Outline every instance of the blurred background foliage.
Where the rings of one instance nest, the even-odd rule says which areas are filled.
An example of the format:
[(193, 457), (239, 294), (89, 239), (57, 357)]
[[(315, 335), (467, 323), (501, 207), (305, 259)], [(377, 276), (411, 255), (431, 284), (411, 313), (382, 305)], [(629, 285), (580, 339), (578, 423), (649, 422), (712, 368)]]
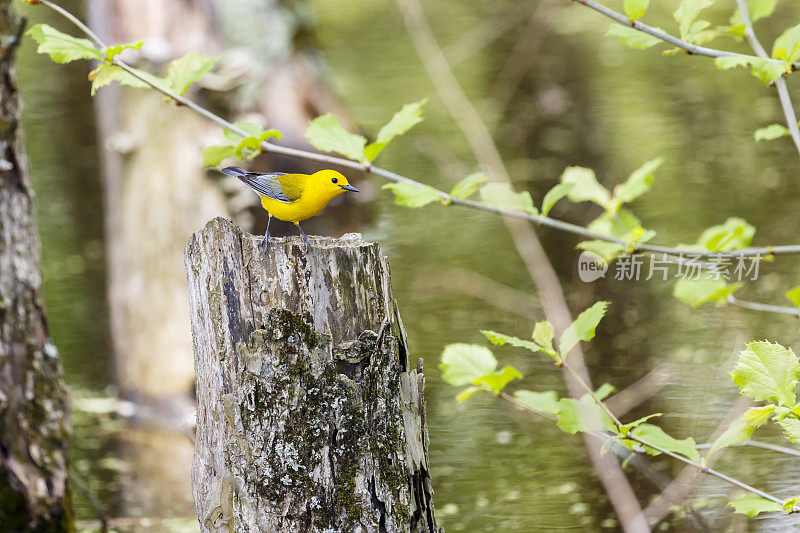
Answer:
[[(558, 1), (430, 0), (424, 8), (462, 86), (490, 126), (518, 190), (530, 190), (537, 206), (567, 165), (589, 166), (609, 189), (648, 159), (665, 156), (652, 190), (632, 206), (646, 227), (658, 231), (657, 242), (693, 242), (704, 228), (738, 215), (756, 226), (755, 246), (798, 241), (800, 203), (797, 156), (788, 138), (755, 144), (753, 131), (783, 118), (773, 89), (763, 87), (743, 69), (722, 72), (705, 59), (679, 54), (664, 58), (656, 51), (633, 51), (604, 36), (610, 22), (588, 9)], [(484, 327), (525, 337), (532, 327), (531, 313), (541, 319), (532, 285), (499, 218), (484, 213), (432, 205), (415, 212), (393, 205), (391, 194), (383, 191), (357, 218), (343, 215), (350, 230), (379, 241), (392, 266), (394, 289), (415, 355), (425, 360), (432, 471), (438, 517), (448, 531), (613, 530), (617, 525), (607, 499), (592, 472), (580, 438), (568, 438), (548, 421), (535, 419), (487, 396), (457, 405), (454, 389), (443, 383), (436, 367), (444, 343), (484, 342), (478, 330)], [(103, 210), (97, 138), (85, 62), (56, 67), (27, 40), (19, 54), (20, 87), (27, 107), (24, 114), (43, 248), (45, 295), (51, 331), (63, 357), (67, 379), (78, 401), (71, 463), (113, 516), (184, 518), (167, 526), (156, 521), (153, 529), (195, 528), (188, 478), (170, 481), (172, 498), (124, 489), (145, 465), (129, 463), (120, 452), (131, 437), (124, 422), (80, 409), (80, 400), (114, 394), (105, 292)], [(671, 281), (616, 281), (610, 277), (586, 285), (577, 278), (577, 237), (545, 229), (538, 231), (559, 273), (573, 309), (580, 310), (599, 298), (614, 302), (595, 340), (585, 349), (595, 384), (609, 382), (621, 390), (656, 368), (668, 369), (667, 382), (627, 416), (664, 411), (663, 425), (672, 435), (706, 441), (736, 401), (737, 391), (726, 371), (745, 340), (766, 338), (795, 347), (799, 333), (796, 319), (731, 308), (688, 308), (671, 297)], [(297, 23), (296, 45), (312, 50), (317, 66), (352, 123), (371, 138), (402, 104), (430, 96), (424, 122), (385, 151), (379, 165), (447, 190), (476, 167), (468, 145), (439, 100), (415, 53), (394, 2), (387, 0), (283, 2)], [(756, 450), (727, 450), (718, 467), (781, 497), (791, 497), (800, 471), (797, 460)], [(783, 292), (798, 283), (798, 258), (789, 257), (761, 265), (760, 279), (738, 293), (742, 298), (781, 304)], [(691, 502), (712, 530), (749, 526), (722, 506), (731, 489), (713, 479), (702, 480)], [(510, 349), (495, 349), (501, 363), (515, 364), (526, 376), (524, 388), (563, 391), (561, 379), (547, 361)], [(756, 26), (762, 41), (768, 44), (796, 18), (798, 1), (783, 0), (774, 15)], [(585, 224), (600, 213), (593, 205), (561, 202), (552, 216)], [(676, 1), (651, 5), (645, 21), (670, 31)], [(800, 522), (792, 516), (764, 516), (749, 522), (754, 530), (781, 531)], [(96, 513), (81, 490), (74, 491), (77, 518), (92, 519)], [(633, 472), (630, 479), (645, 504), (659, 492)], [(716, 22), (726, 23), (735, 4), (726, 0), (709, 10)], [(49, 10), (22, 9), (35, 22), (54, 22)], [(658, 458), (654, 467), (674, 478), (681, 466)], [(485, 279), (519, 290), (525, 308)], [(744, 44), (720, 37), (713, 46), (744, 51)], [(322, 216), (313, 229), (323, 234), (334, 225)], [(670, 520), (677, 529), (688, 527), (680, 510)], [(62, 5), (80, 14), (82, 3), (71, 0)], [(475, 296), (500, 298), (502, 310)], [(766, 433), (761, 440), (781, 442), (779, 436)]]

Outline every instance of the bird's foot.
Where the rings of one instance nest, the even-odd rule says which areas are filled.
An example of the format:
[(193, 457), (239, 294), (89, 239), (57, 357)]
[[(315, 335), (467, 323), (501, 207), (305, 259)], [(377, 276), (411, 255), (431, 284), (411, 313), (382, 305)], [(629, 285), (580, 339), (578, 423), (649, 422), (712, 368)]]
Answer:
[(303, 243), (304, 251), (305, 252), (307, 252), (308, 251), (309, 243), (307, 238), (305, 234), (301, 234), (301, 238)]

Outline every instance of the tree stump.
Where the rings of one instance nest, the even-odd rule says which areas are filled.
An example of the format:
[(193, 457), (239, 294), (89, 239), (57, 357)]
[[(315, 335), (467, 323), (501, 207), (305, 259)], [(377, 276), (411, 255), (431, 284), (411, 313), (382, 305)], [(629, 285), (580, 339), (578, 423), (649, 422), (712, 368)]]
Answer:
[(392, 295), (388, 265), (376, 243), (364, 242), (359, 234), (349, 234), (339, 239), (312, 237), (305, 253), (298, 238), (271, 239), (269, 252), (264, 254), (262, 238), (245, 234), (229, 220), (216, 218), (190, 239), (185, 254), (194, 343), (198, 420), (193, 471), (193, 492), (202, 531), (317, 532), (436, 532), (430, 478), (421, 363), (411, 371), (405, 333)]

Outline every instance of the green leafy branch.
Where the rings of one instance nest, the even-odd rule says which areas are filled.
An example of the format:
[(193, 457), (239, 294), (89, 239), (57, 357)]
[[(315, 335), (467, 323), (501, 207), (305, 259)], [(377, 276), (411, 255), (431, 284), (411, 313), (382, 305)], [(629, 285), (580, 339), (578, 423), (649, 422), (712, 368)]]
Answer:
[(579, 315), (563, 333), (556, 347), (553, 325), (545, 321), (536, 323), (530, 340), (486, 330), (481, 332), (496, 346), (508, 345), (547, 355), (559, 367), (570, 373), (587, 393), (581, 398), (558, 398), (555, 391), (516, 390), (512, 395), (504, 391), (512, 381), (524, 378), (522, 373), (511, 365), (497, 371), (498, 363), (490, 349), (474, 344), (450, 344), (443, 349), (440, 367), (445, 381), (454, 386), (466, 386), (455, 397), (461, 403), (479, 392), (489, 392), (513, 403), (521, 408), (553, 420), (562, 431), (572, 434), (583, 432), (598, 434), (609, 440), (618, 442), (635, 452), (656, 455), (664, 454), (696, 468), (700, 472), (714, 476), (748, 492), (746, 496), (728, 502), (737, 512), (752, 516), (769, 511), (797, 512), (796, 506), (800, 498), (780, 499), (708, 466), (708, 460), (723, 449), (748, 442), (754, 431), (769, 421), (776, 423), (790, 442), (800, 443), (800, 404), (795, 397), (800, 369), (800, 362), (791, 349), (764, 341), (752, 342), (741, 352), (731, 375), (742, 395), (767, 404), (752, 407), (730, 425), (709, 447), (703, 457), (694, 438), (677, 439), (649, 421), (662, 413), (654, 413), (627, 423), (620, 421), (603, 401), (614, 389), (607, 383), (594, 392), (569, 365), (567, 354), (578, 342), (591, 340), (608, 307), (609, 302), (598, 302)]
[[(750, 66), (753, 70), (753, 74), (766, 84), (799, 68), (800, 53), (795, 54), (795, 45), (800, 52), (800, 45), (788, 38), (778, 40), (773, 51), (773, 57), (767, 58), (710, 48), (701, 46), (717, 37), (726, 34), (740, 38), (744, 33), (745, 27), (738, 8), (731, 18), (731, 26), (718, 26), (712, 30), (710, 21), (699, 19), (700, 12), (714, 4), (714, 0), (683, 0), (672, 16), (679, 25), (680, 39), (658, 28), (642, 23), (639, 19), (644, 15), (649, 4), (649, 0), (625, 0), (624, 5), (625, 15), (592, 0), (574, 0), (578, 3), (594, 10), (613, 20), (621, 26), (612, 25), (608, 33), (625, 45), (637, 49), (644, 49), (664, 43), (677, 47), (664, 53), (671, 54), (678, 50), (682, 50), (691, 55), (703, 56), (713, 58), (718, 67), (725, 69), (735, 66)], [(764, 18), (772, 14), (776, 3), (775, 0), (762, 0), (755, 3), (759, 5), (758, 18)]]
[[(787, 28), (774, 42), (771, 55), (767, 53), (756, 37), (753, 28), (753, 22), (773, 15), (778, 0), (737, 0), (738, 6), (729, 20), (730, 25), (711, 28), (711, 22), (698, 18), (703, 10), (713, 5), (714, 0), (683, 0), (672, 16), (679, 25), (680, 39), (666, 33), (660, 29), (641, 23), (638, 19), (645, 14), (650, 0), (624, 0), (625, 16), (591, 0), (575, 0), (613, 19), (621, 25), (612, 25), (607, 33), (626, 46), (641, 50), (665, 43), (675, 45), (675, 49), (663, 51), (668, 55), (682, 49), (688, 54), (705, 56), (713, 58), (716, 66), (723, 70), (741, 67), (751, 68), (751, 74), (766, 84), (775, 83), (788, 127), (773, 125), (756, 131), (756, 140), (777, 138), (785, 134), (791, 136), (796, 147), (800, 152), (800, 130), (784, 77), (800, 67), (800, 24)], [(738, 39), (745, 38), (757, 55), (747, 55), (708, 48), (700, 46), (722, 35), (729, 35)]]
[[(96, 60), (100, 64), (91, 72), (92, 92), (114, 81), (135, 87), (151, 87), (173, 100), (223, 127), (226, 138), (235, 144), (209, 146), (203, 153), (204, 165), (215, 165), (230, 157), (248, 160), (263, 152), (270, 152), (368, 172), (393, 182), (385, 186), (393, 191), (399, 204), (416, 208), (438, 201), (445, 205), (456, 205), (530, 221), (540, 225), (586, 237), (579, 247), (594, 251), (607, 258), (642, 252), (657, 253), (695, 258), (738, 258), (800, 253), (800, 245), (771, 246), (759, 248), (746, 248), (742, 239), (736, 239), (737, 246), (707, 246), (714, 240), (701, 238), (696, 247), (670, 247), (647, 244), (655, 233), (643, 228), (634, 214), (620, 206), (636, 199), (651, 187), (655, 171), (662, 162), (660, 158), (647, 162), (611, 192), (600, 184), (590, 169), (570, 166), (561, 177), (561, 182), (545, 195), (539, 212), (527, 191), (515, 192), (506, 184), (488, 182), (482, 173), (471, 174), (458, 183), (449, 193), (370, 164), (393, 139), (404, 133), (422, 120), (421, 113), (425, 100), (404, 106), (379, 132), (375, 142), (368, 144), (366, 138), (348, 132), (333, 115), (326, 115), (313, 120), (305, 135), (320, 150), (338, 152), (357, 161), (280, 146), (266, 141), (280, 138), (280, 132), (246, 122), (231, 123), (184, 97), (189, 86), (212, 69), (217, 60), (193, 52), (170, 63), (165, 77), (158, 77), (130, 66), (119, 57), (124, 50), (141, 48), (141, 42), (109, 46), (73, 15), (49, 0), (40, 0), (42, 4), (63, 15), (88, 36), (90, 40), (76, 38), (44, 25), (37, 25), (28, 32), (39, 44), (39, 51), (62, 63), (81, 59)], [(581, 226), (549, 217), (550, 209), (565, 196), (574, 201), (591, 201), (602, 207), (605, 212), (587, 227)], [(691, 287), (689, 300), (694, 304), (709, 300), (765, 310), (775, 310), (775, 306), (740, 301), (732, 297), (733, 290), (701, 284)], [(777, 308), (777, 312), (796, 314), (796, 308)], [(469, 198), (477, 192), (481, 199), (480, 203)]]
[[(514, 218), (524, 219), (540, 225), (582, 236), (590, 239), (604, 241), (640, 252), (662, 253), (676, 256), (683, 254), (699, 258), (720, 257), (754, 257), (800, 253), (800, 244), (751, 248), (723, 252), (701, 251), (687, 251), (679, 248), (636, 242), (596, 232), (581, 226), (539, 214), (528, 200), (529, 193), (515, 193), (508, 188), (501, 189), (494, 187), (486, 192), (489, 203), (473, 201), (468, 198), (485, 179), (479, 174), (472, 174), (466, 178), (449, 193), (371, 164), (277, 145), (264, 140), (258, 145), (262, 151), (310, 160), (369, 173), (384, 178), (397, 185), (393, 190), (405, 193), (412, 190), (419, 197), (411, 206), (419, 207), (438, 200), (445, 204), (471, 208)], [(177, 93), (174, 85), (168, 84), (163, 79), (132, 67), (120, 59), (119, 55), (113, 55), (112, 63), (142, 83), (160, 92), (169, 98), (214, 122), (245, 140), (254, 136), (250, 133)], [(51, 8), (67, 18), (89, 37), (101, 51), (110, 48), (87, 27), (69, 12), (47, 0), (39, 0), (40, 4)], [(548, 213), (553, 204), (562, 196), (566, 186), (549, 192), (542, 207), (542, 213)], [(372, 149), (365, 148), (374, 158), (384, 148), (379, 145), (389, 141), (379, 133)], [(340, 147), (348, 144), (343, 134), (352, 135), (343, 128), (325, 128), (326, 133), (336, 132), (343, 137), (333, 141)], [(398, 112), (403, 116), (415, 114), (417, 109), (423, 105), (425, 101), (405, 107), (408, 113)], [(97, 59), (95, 52), (83, 52), (91, 55), (84, 59)], [(185, 92), (185, 85), (176, 84)], [(312, 138), (318, 139), (318, 135), (312, 134)], [(324, 152), (328, 149), (317, 147)], [(356, 149), (355, 156), (361, 155)], [(402, 123), (409, 124), (405, 118)], [(393, 127), (386, 132), (392, 133)]]

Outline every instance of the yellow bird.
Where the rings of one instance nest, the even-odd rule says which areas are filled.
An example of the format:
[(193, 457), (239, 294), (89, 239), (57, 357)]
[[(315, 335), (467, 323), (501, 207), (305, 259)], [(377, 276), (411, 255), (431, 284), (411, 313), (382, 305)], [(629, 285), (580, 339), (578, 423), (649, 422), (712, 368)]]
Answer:
[(277, 219), (294, 223), (299, 229), (306, 251), (308, 247), (308, 240), (299, 223), (320, 213), (333, 198), (346, 191), (359, 192), (358, 189), (349, 184), (345, 176), (335, 170), (322, 170), (313, 174), (291, 174), (278, 172), (266, 173), (254, 173), (235, 166), (220, 169), (223, 173), (236, 177), (257, 192), (261, 199), (262, 207), (267, 211), (269, 216), (264, 238), (264, 250), (268, 250), (269, 238), (269, 224), (273, 216)]

